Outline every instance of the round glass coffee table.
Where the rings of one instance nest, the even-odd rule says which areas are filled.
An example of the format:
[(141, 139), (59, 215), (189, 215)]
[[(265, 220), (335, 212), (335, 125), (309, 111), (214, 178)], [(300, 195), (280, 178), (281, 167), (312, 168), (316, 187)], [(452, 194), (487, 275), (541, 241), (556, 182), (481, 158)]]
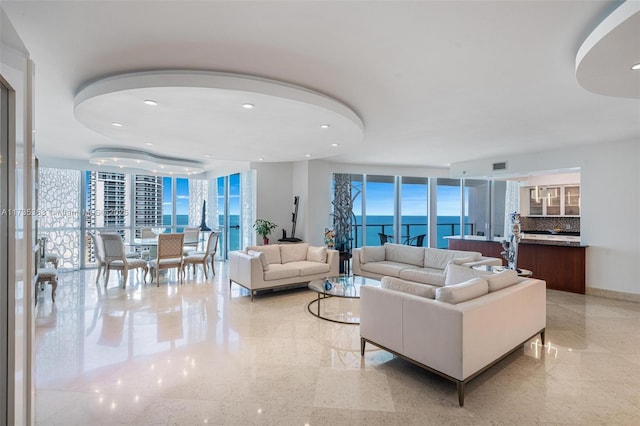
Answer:
[[(326, 311), (326, 304), (325, 299), (334, 298), (359, 299), (361, 286), (380, 286), (380, 280), (359, 276), (341, 276), (337, 277), (329, 277), (325, 279), (311, 281), (308, 285), (309, 288), (317, 293), (317, 298), (308, 303), (307, 309), (313, 315), (321, 319), (338, 323), (358, 325), (360, 322), (359, 312), (355, 314), (350, 311), (345, 312), (339, 311), (329, 314)], [(320, 312), (323, 310), (321, 305), (325, 306), (324, 312)], [(330, 284), (325, 286), (327, 279)], [(314, 310), (313, 308), (314, 303), (316, 305)]]
[[(481, 265), (478, 266), (474, 266), (473, 269), (490, 272), (497, 273), (507, 270), (508, 269), (504, 266)], [(517, 272), (518, 276), (525, 277), (532, 277), (533, 273), (531, 270), (520, 268), (518, 268)]]

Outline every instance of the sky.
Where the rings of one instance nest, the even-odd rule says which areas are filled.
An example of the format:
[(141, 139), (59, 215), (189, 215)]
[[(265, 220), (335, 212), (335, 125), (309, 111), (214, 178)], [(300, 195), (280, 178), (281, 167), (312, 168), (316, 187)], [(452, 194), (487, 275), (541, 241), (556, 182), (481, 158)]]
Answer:
[[(393, 183), (373, 182), (368, 182), (366, 188), (366, 203), (367, 215), (377, 216), (382, 215), (388, 216), (394, 214), (393, 197)], [(428, 190), (427, 185), (409, 184), (402, 185), (402, 216), (422, 216), (427, 214), (427, 194)], [(438, 216), (460, 216), (460, 188), (457, 186), (451, 186), (439, 185), (437, 193)], [(356, 216), (361, 214), (359, 203), (355, 203), (359, 205), (357, 205), (355, 210)]]

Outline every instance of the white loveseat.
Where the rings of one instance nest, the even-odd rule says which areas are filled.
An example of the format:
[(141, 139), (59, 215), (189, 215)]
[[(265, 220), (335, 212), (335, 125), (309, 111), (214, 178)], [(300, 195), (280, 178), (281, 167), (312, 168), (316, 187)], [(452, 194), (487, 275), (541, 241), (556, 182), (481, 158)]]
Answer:
[[(389, 277), (383, 278), (381, 287), (362, 286), (360, 299), (361, 319), (360, 331), (362, 357), (367, 342), (393, 353), (422, 367), (455, 382), (457, 387), (459, 405), (463, 407), (466, 383), (540, 333), (543, 345), (546, 322), (546, 283), (538, 279), (518, 277), (514, 270), (488, 276), (471, 278), (456, 284), (449, 282), (443, 287), (426, 285)], [(469, 272), (459, 270), (460, 280), (476, 275), (477, 271)], [(452, 269), (462, 267), (454, 265)]]
[(431, 285), (442, 286), (445, 280), (445, 269), (450, 261), (469, 267), (480, 265), (490, 265), (499, 266), (503, 263), (501, 259), (490, 257), (484, 257), (480, 252), (462, 251), (418, 247), (387, 243), (382, 246), (367, 246), (353, 250), (352, 264), (353, 274), (374, 278), (381, 278), (385, 276), (390, 276)]
[(298, 244), (277, 244), (262, 246), (250, 246), (244, 250), (229, 253), (229, 281), (230, 287), (234, 282), (250, 291), (251, 302), (255, 291), (270, 289), (301, 283), (306, 283), (312, 280), (339, 275), (339, 253), (335, 250), (330, 250), (325, 247), (315, 247), (303, 242)]

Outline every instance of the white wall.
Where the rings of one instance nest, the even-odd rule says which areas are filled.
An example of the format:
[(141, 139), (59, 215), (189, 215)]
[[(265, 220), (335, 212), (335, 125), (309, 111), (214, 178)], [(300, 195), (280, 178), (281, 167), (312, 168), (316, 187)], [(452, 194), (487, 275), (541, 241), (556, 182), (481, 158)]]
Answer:
[[(537, 153), (532, 155), (512, 157), (508, 158), (508, 173), (526, 173), (544, 170), (562, 169), (581, 167), (581, 243), (588, 245), (587, 256), (586, 287), (627, 293), (640, 294), (640, 281), (638, 277), (638, 265), (640, 261), (640, 167), (640, 140), (631, 140), (625, 142), (605, 143)], [(504, 157), (497, 159), (489, 159), (453, 164), (451, 170), (452, 177), (492, 176), (491, 163), (497, 161), (504, 161)]]
[[(291, 215), (293, 207), (293, 164), (289, 162), (277, 163), (256, 163), (251, 163), (251, 169), (255, 170), (256, 190), (256, 218), (268, 219), (279, 226), (270, 236), (270, 242), (275, 242), (282, 237), (282, 229), (286, 229), (289, 234), (291, 226)], [(262, 244), (259, 237), (256, 238), (257, 244)]]
[[(308, 234), (308, 219), (307, 214), (310, 197), (309, 192), (309, 171), (308, 161), (301, 161), (293, 163), (292, 190), (294, 196), (299, 196), (298, 215), (297, 220), (295, 237), (307, 241), (306, 237)], [(292, 223), (290, 221), (287, 231), (287, 236), (291, 236), (291, 227)], [(293, 196), (290, 203), (292, 211), (294, 211)]]
[[(6, 399), (8, 407), (8, 424), (31, 424), (33, 407), (31, 403), (32, 387), (33, 298), (32, 287), (33, 276), (32, 235), (33, 217), (26, 215), (16, 215), (9, 220), (9, 253), (0, 254), (8, 257), (9, 277), (9, 295), (8, 306), (0, 307), (3, 312), (8, 308), (9, 335), (1, 337), (8, 340), (8, 364), (9, 394), (1, 396)], [(9, 201), (14, 209), (31, 209), (33, 205), (33, 174), (32, 95), (32, 64), (29, 59), (29, 54), (4, 12), (0, 10), (0, 76), (15, 94), (12, 102), (15, 106), (15, 116), (10, 118), (10, 127), (13, 131), (9, 141), (9, 157), (7, 161), (9, 169)]]

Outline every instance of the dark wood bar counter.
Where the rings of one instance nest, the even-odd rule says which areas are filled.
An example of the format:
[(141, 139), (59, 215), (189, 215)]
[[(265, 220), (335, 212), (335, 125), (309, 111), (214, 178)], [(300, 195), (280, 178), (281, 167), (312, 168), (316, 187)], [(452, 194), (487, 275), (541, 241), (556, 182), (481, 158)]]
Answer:
[[(539, 243), (522, 240), (518, 247), (518, 266), (533, 271), (533, 277), (545, 280), (547, 284), (547, 288), (551, 289), (583, 294), (585, 293), (585, 275), (586, 265), (585, 260), (586, 246), (578, 245)], [(500, 242), (475, 239), (463, 239), (459, 237), (449, 237), (448, 249), (480, 252), (485, 256), (501, 258), (502, 246)]]

